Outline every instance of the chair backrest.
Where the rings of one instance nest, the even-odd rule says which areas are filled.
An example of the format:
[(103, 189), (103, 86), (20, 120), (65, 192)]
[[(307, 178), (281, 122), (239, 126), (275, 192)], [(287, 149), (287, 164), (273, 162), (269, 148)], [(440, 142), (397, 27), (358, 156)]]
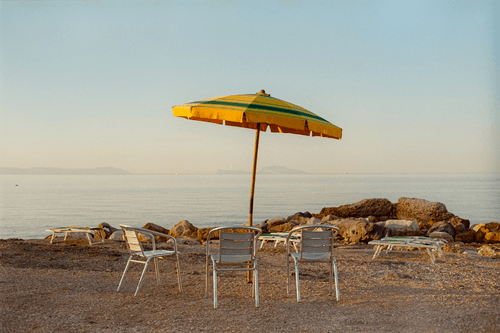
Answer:
[[(207, 237), (207, 256), (209, 253), (209, 248), (210, 238), (212, 233), (219, 232), (219, 263), (227, 262), (228, 263), (254, 261), (256, 253), (256, 241), (262, 232), (259, 228), (251, 227), (221, 227), (211, 230)], [(235, 231), (245, 231), (243, 232), (233, 232)]]
[(240, 261), (252, 261), (254, 254), (254, 244), (255, 246), (254, 237), (255, 233), (251, 232), (240, 233), (224, 232), (220, 232), (220, 241), (219, 246), (220, 262), (229, 261), (232, 256), (242, 256)]
[[(289, 238), (296, 232), (300, 232), (301, 236), (300, 245), (300, 258), (302, 258), (302, 254), (322, 254), (327, 253), (332, 256), (334, 245), (334, 240), (339, 230), (337, 227), (329, 225), (310, 225), (306, 226), (300, 226), (291, 230), (287, 238), (287, 256), (289, 252)], [(317, 230), (319, 228), (322, 230)]]
[(131, 254), (135, 254), (139, 253), (144, 256), (144, 250), (139, 238), (137, 230), (135, 228), (121, 225), (121, 228), (123, 232), (123, 236), (127, 245), (127, 247), (129, 250)]

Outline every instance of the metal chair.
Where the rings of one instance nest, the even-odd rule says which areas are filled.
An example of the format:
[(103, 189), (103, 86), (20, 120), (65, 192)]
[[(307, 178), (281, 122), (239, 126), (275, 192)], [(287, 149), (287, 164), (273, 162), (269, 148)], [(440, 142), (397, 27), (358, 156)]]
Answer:
[[(289, 280), (290, 274), (289, 269), (290, 257), (294, 259), (297, 297), (297, 302), (300, 302), (300, 294), (299, 273), (298, 262), (323, 262), (330, 263), (330, 284), (329, 293), (332, 294), (332, 274), (334, 271), (336, 292), (336, 298), (339, 302), (339, 291), (336, 259), (333, 255), (334, 240), (340, 229), (330, 225), (307, 225), (293, 228), (288, 234), (286, 242), (287, 270), (286, 269), (287, 279), (287, 295), (289, 292)], [(293, 233), (300, 233), (300, 251), (297, 253), (291, 253), (290, 250), (291, 237)], [(313, 231), (318, 228), (322, 231)]]
[[(253, 271), (253, 280), (252, 296), (255, 297), (255, 306), (259, 307), (258, 288), (258, 272), (256, 256), (257, 247), (256, 243), (261, 233), (260, 228), (239, 226), (237, 227), (221, 227), (212, 229), (208, 234), (206, 243), (207, 248), (206, 255), (206, 291), (205, 296), (208, 298), (209, 261), (212, 260), (213, 271), (214, 308), (217, 308), (217, 272), (233, 270), (240, 271)], [(219, 232), (219, 245), (217, 253), (213, 254), (210, 249), (210, 239), (215, 232)]]
[[(171, 259), (176, 261), (176, 267), (178, 278), (179, 291), (182, 292), (182, 286), (181, 284), (180, 269), (176, 239), (169, 235), (154, 231), (137, 227), (133, 227), (124, 225), (120, 225), (123, 232), (123, 236), (131, 255), (128, 260), (117, 290), (118, 292), (121, 287), (128, 269), (131, 262), (143, 264), (145, 265), (134, 296), (136, 296), (139, 290), (149, 263), (152, 258), (154, 262), (158, 286), (160, 282), (157, 258), (166, 259)], [(166, 237), (173, 239), (174, 251), (166, 250), (157, 250), (154, 235)], [(139, 238), (138, 233), (144, 236), (152, 237), (152, 251), (145, 251)]]

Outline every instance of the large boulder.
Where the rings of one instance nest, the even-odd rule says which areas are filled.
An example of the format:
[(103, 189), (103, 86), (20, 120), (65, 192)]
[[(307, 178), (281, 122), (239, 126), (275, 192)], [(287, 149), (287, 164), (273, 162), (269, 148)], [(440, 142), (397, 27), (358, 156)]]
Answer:
[[(462, 227), (456, 227), (459, 226), (461, 224), (465, 227), (465, 231), (466, 230), (470, 228), (470, 220), (459, 218), (461, 217), (455, 216), (448, 220), (449, 224), (450, 223), (454, 226), (458, 234), (459, 232), (459, 230), (458, 229)], [(463, 232), (462, 230), (461, 232)]]
[(314, 217), (321, 218), (328, 215), (333, 215), (337, 216), (341, 218), (359, 218), (373, 216), (391, 216), (392, 209), (393, 205), (388, 199), (378, 198), (372, 199), (365, 199), (355, 203), (346, 205), (342, 205), (338, 207), (326, 207), (322, 209), (320, 213)]
[[(211, 230), (217, 228), (215, 227), (210, 227), (208, 228), (201, 228), (196, 231), (196, 238), (198, 238), (201, 243), (203, 243), (207, 240), (208, 236), (208, 234)], [(218, 239), (219, 239), (219, 232), (217, 231), (211, 234), (211, 240)]]
[(320, 224), (331, 224), (333, 220), (334, 221), (339, 219), (340, 218), (334, 215), (325, 215), (321, 220)]
[(170, 235), (176, 238), (180, 236), (197, 237), (197, 234), (198, 228), (193, 225), (188, 221), (187, 220), (183, 220), (175, 225), (169, 232), (169, 236)]
[[(142, 228), (158, 232), (169, 235), (169, 230), (156, 224), (152, 223), (148, 223)], [(155, 235), (156, 240), (161, 241), (168, 241), (169, 238), (165, 236), (163, 236)]]
[(392, 236), (392, 232), (384, 227), (373, 223), (369, 223), (363, 219), (342, 219), (333, 221), (332, 225), (337, 227), (340, 229), (339, 234), (341, 238), (350, 243), (367, 242), (371, 240), (380, 239), (387, 236)]
[(430, 220), (436, 221), (442, 221), (451, 219), (454, 215), (448, 211), (443, 203), (437, 202), (432, 202), (422, 199), (401, 197), (398, 200), (396, 207), (396, 213), (397, 219), (404, 220), (416, 220), (420, 228), (425, 228)]
[(456, 233), (455, 229), (452, 224), (444, 221), (436, 223), (429, 229), (428, 230), (427, 235), (429, 236), (431, 233), (436, 232), (444, 232), (448, 233), (451, 237), (455, 238)]
[(123, 232), (121, 229), (114, 232), (114, 233), (109, 236), (109, 240), (118, 241), (124, 241), (123, 236)]
[(388, 220), (384, 222), (379, 222), (376, 224), (383, 226), (388, 229), (392, 230), (392, 234), (395, 236), (416, 236), (420, 235), (420, 229), (416, 221), (406, 220)]

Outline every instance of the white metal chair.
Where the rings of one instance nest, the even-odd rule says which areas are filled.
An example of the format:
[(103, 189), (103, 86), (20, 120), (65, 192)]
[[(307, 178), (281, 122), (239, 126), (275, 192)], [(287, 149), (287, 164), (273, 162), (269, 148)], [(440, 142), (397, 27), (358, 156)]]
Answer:
[[(121, 287), (128, 269), (131, 262), (143, 264), (145, 265), (134, 296), (136, 296), (139, 290), (149, 263), (152, 258), (154, 262), (158, 286), (160, 282), (157, 258), (166, 259), (171, 259), (176, 261), (176, 267), (178, 279), (179, 291), (182, 292), (182, 286), (181, 284), (180, 269), (176, 239), (170, 235), (142, 228), (123, 225), (120, 225), (123, 232), (123, 236), (131, 255), (128, 260), (117, 290), (118, 292)], [(166, 250), (157, 250), (154, 235), (166, 237), (173, 239), (174, 251)], [(152, 241), (152, 251), (145, 251), (139, 238), (138, 233), (145, 236), (151, 237)]]
[[(205, 296), (208, 297), (209, 261), (212, 260), (213, 271), (214, 308), (217, 308), (217, 272), (233, 270), (242, 271), (253, 271), (253, 283), (252, 294), (255, 298), (255, 306), (259, 307), (258, 288), (258, 272), (256, 256), (257, 246), (257, 240), (261, 233), (261, 229), (254, 227), (247, 227), (239, 226), (237, 227), (221, 227), (213, 229), (208, 234), (206, 243), (207, 248), (206, 257), (206, 291)], [(215, 232), (219, 232), (219, 245), (217, 253), (212, 254), (210, 247), (210, 238)]]
[[(330, 225), (307, 225), (293, 228), (288, 234), (286, 244), (287, 268), (286, 272), (287, 276), (287, 295), (289, 292), (289, 280), (290, 274), (289, 269), (290, 257), (294, 259), (295, 269), (297, 302), (300, 302), (299, 266), (299, 262), (323, 262), (330, 263), (329, 293), (332, 294), (332, 272), (335, 277), (336, 297), (337, 301), (340, 301), (336, 258), (333, 256), (334, 240), (340, 229)], [(293, 233), (300, 233), (300, 249), (298, 253), (291, 253), (290, 250), (291, 237)]]

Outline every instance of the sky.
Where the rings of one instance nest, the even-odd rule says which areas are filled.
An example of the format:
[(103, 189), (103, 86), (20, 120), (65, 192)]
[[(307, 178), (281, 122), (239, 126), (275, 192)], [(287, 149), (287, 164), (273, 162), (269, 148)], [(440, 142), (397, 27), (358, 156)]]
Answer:
[(344, 129), (342, 140), (265, 132), (260, 135), (258, 168), (277, 165), (314, 173), (500, 173), (499, 30), (498, 16), (500, 5), (494, 1), (398, 1), (107, 1), (0, 1), (0, 167), (28, 168), (33, 167), (81, 168), (114, 167), (141, 174), (168, 174), (215, 173), (218, 169), (251, 171), (256, 133), (252, 130), (173, 118), (172, 106), (218, 96), (255, 93), (263, 89), (272, 96), (304, 107)]

